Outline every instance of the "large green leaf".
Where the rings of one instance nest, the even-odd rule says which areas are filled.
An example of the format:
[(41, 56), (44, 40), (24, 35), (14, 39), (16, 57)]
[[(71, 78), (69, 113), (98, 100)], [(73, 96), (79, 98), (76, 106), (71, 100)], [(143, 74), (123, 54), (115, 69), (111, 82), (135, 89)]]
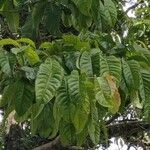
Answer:
[(12, 80), (7, 87), (5, 87), (2, 98), (1, 105), (2, 106), (6, 106), (7, 104), (8, 110), (7, 108), (7, 113), (9, 113), (14, 110), (18, 113), (17, 114), (19, 117), (24, 115), (30, 107), (32, 105), (34, 98), (34, 93), (33, 93), (29, 84), (24, 82), (24, 81), (19, 80), (19, 81), (12, 82)]
[(90, 106), (89, 99), (87, 94), (86, 85), (87, 79), (85, 74), (81, 74), (80, 77), (77, 71), (73, 71), (69, 77), (68, 80), (68, 85), (69, 89), (70, 97), (72, 101), (75, 105), (75, 110), (76, 110), (73, 116), (72, 117), (72, 121), (76, 129), (76, 132), (79, 133), (83, 130), (88, 119), (89, 112), (90, 110)]
[(121, 79), (121, 61), (117, 58), (115, 56), (111, 56), (107, 57), (100, 56), (100, 76), (106, 76), (104, 75), (109, 74), (115, 77), (115, 80), (117, 84), (117, 86), (119, 86)]
[(0, 51), (0, 65), (1, 69), (5, 74), (10, 75), (11, 73), (11, 66), (10, 65), (8, 53), (3, 51)]
[(31, 65), (33, 65), (39, 62), (40, 61), (39, 57), (37, 53), (32, 47), (28, 46), (27, 46), (24, 51), (24, 55), (27, 59)]
[(36, 48), (35, 44), (31, 39), (25, 38), (21, 38), (16, 41), (19, 43), (24, 43), (33, 47), (34, 48)]
[(55, 96), (56, 92), (60, 86), (62, 81), (63, 75), (63, 71), (60, 65), (56, 60), (48, 58), (45, 62), (46, 63), (41, 64), (40, 68), (39, 69), (35, 83), (36, 99), (37, 102), (41, 102), (46, 103), (48, 102)]
[(35, 40), (37, 36), (37, 31), (34, 27), (33, 29), (33, 22), (32, 17), (33, 16), (29, 15), (26, 20), (25, 24), (22, 26), (21, 31), (23, 37), (25, 37), (30, 38)]
[[(39, 110), (41, 106), (41, 105), (34, 105), (32, 109), (32, 115), (31, 120), (32, 118), (31, 123), (32, 134), (39, 134), (41, 136), (46, 138), (49, 137), (52, 132), (54, 124), (53, 111), (52, 106), (53, 105), (49, 103), (47, 104), (43, 107), (42, 105), (42, 111), (41, 109), (39, 113), (38, 111), (38, 116), (37, 114), (37, 110)], [(34, 117), (36, 114), (37, 116), (38, 117)]]
[(144, 106), (144, 115), (146, 120), (150, 121), (150, 72), (148, 71), (142, 70), (141, 75), (142, 82), (141, 82), (140, 86), (140, 90), (139, 90), (141, 98), (142, 98)]
[(122, 61), (123, 71), (123, 75), (125, 79), (126, 83), (127, 86), (129, 91), (132, 92), (137, 91), (139, 89), (140, 83), (140, 66), (138, 62), (134, 60), (127, 61), (123, 60)]
[(36, 30), (36, 34), (38, 32), (38, 28), (40, 23), (42, 20), (43, 14), (44, 16), (44, 11), (47, 5), (45, 4), (49, 4), (47, 2), (47, 0), (41, 0), (37, 2), (34, 6), (33, 11), (32, 9), (32, 14), (33, 26), (32, 27)]
[(100, 24), (98, 20), (99, 15), (98, 17), (100, 10), (100, 1), (98, 0), (94, 0), (93, 2), (92, 0), (91, 10), (91, 14), (93, 18), (94, 22), (95, 20), (96, 25), (100, 25), (101, 21)]
[(80, 37), (73, 35), (64, 35), (63, 37), (63, 41), (65, 50), (65, 52), (67, 48), (69, 52), (70, 51), (72, 50), (77, 51), (82, 51), (80, 52), (87, 50), (91, 49), (90, 48), (90, 44), (87, 42), (81, 40)]
[(81, 71), (85, 72), (88, 76), (92, 77), (93, 75), (93, 71), (91, 58), (90, 53), (85, 51), (86, 52), (83, 52), (80, 58), (79, 64)]
[(29, 85), (26, 83), (22, 81), (17, 81), (15, 96), (15, 109), (18, 115), (21, 116), (25, 114), (32, 104), (34, 99), (34, 94), (31, 89), (30, 85)]
[(75, 129), (73, 125), (73, 124), (63, 121), (60, 123), (60, 133), (59, 131), (61, 141), (64, 145), (68, 145), (69, 144), (74, 143), (75, 139)]
[(100, 122), (99, 121), (97, 108), (93, 105), (92, 104), (91, 111), (90, 120), (88, 126), (88, 132), (91, 139), (94, 144), (98, 144), (100, 139)]
[(108, 25), (112, 27), (113, 26), (115, 25), (117, 18), (117, 12), (114, 2), (111, 0), (104, 0), (105, 14), (105, 20), (107, 21)]
[(72, 0), (80, 11), (82, 11), (80, 12), (86, 16), (90, 15), (90, 11), (92, 3), (92, 0)]
[(20, 47), (19, 43), (16, 41), (12, 39), (8, 38), (9, 39), (4, 39), (0, 40), (0, 46), (11, 45), (15, 46), (16, 47)]
[(108, 75), (104, 77), (99, 77), (97, 78), (95, 84), (96, 82), (96, 99), (100, 105), (101, 105), (108, 108), (112, 113), (116, 113), (119, 109), (121, 101), (119, 92), (115, 83), (113, 80), (113, 77), (110, 75)]
[(74, 107), (75, 107), (70, 98), (70, 95), (68, 87), (67, 79), (65, 79), (62, 83), (61, 87), (58, 89), (55, 102), (54, 105), (54, 118), (56, 119), (63, 118), (64, 121), (71, 122), (71, 117), (74, 113)]
[(12, 104), (14, 107), (14, 103), (16, 91), (16, 86), (17, 88), (16, 83), (13, 83), (12, 81), (12, 83), (5, 87), (3, 92), (2, 97), (0, 104), (1, 107), (3, 107), (7, 105)]
[(9, 0), (6, 0), (4, 3), (2, 10), (4, 12), (2, 13), (5, 17), (10, 30), (12, 31), (10, 32), (15, 32), (16, 33), (18, 29), (19, 25), (19, 12), (18, 11), (13, 4), (13, 2)]
[(55, 5), (56, 4), (48, 3), (50, 4), (46, 6), (44, 16), (45, 16), (43, 21), (46, 27), (46, 28), (50, 33), (55, 35), (59, 33), (59, 28), (61, 17), (61, 10), (59, 6)]

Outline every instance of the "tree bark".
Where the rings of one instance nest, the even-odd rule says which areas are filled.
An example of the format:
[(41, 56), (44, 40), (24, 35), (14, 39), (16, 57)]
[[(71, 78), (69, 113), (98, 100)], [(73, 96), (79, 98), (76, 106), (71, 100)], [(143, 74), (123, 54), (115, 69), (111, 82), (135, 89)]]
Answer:
[(10, 127), (9, 133), (5, 136), (5, 146), (4, 144), (5, 150), (20, 150), (21, 146), (21, 143), (22, 133), (23, 135), (22, 130), (19, 125), (15, 124), (12, 124)]

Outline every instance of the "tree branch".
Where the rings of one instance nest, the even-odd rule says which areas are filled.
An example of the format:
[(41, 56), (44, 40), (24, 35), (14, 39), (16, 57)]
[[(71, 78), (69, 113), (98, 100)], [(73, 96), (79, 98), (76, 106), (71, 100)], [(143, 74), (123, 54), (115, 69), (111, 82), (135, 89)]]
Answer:
[(52, 149), (52, 147), (58, 144), (60, 144), (60, 138), (58, 136), (57, 138), (50, 142), (35, 148), (32, 150), (45, 150)]
[(116, 114), (112, 116), (109, 120), (106, 121), (106, 125), (108, 125), (112, 123), (114, 120), (115, 122), (115, 118), (116, 120), (120, 115), (121, 114), (117, 113)]
[(150, 123), (148, 123), (144, 121), (134, 121), (130, 120), (132, 121), (122, 121), (118, 123), (107, 125), (108, 131), (108, 133), (109, 137), (113, 137), (118, 136), (128, 137), (134, 134), (144, 131), (150, 130)]

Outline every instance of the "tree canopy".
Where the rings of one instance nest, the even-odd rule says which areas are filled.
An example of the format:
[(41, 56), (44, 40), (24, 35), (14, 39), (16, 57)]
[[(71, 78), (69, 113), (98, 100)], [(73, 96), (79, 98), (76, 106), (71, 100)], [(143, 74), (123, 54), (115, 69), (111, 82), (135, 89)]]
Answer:
[[(51, 141), (48, 148), (61, 142), (62, 146), (67, 149), (90, 149), (95, 148), (99, 144), (107, 144), (108, 138), (119, 136), (130, 138), (133, 136), (138, 137), (138, 131), (149, 133), (150, 127), (150, 29), (150, 4), (148, 0), (144, 1), (140, 0), (125, 11), (122, 9), (127, 1), (107, 0), (0, 0), (0, 33), (1, 37), (0, 44), (0, 92), (2, 96), (0, 105), (4, 113), (4, 118), (8, 117), (10, 113), (15, 112), (15, 120), (19, 123), (24, 124), (28, 123), (31, 132), (34, 137), (35, 135), (49, 139)], [(131, 107), (139, 116), (129, 120), (124, 117), (124, 113), (128, 115), (128, 111)], [(131, 18), (127, 16), (127, 12), (134, 9), (135, 13), (135, 18)], [(121, 116), (122, 122), (114, 121)], [(131, 110), (129, 114), (133, 114)], [(123, 130), (119, 130), (120, 126)]]

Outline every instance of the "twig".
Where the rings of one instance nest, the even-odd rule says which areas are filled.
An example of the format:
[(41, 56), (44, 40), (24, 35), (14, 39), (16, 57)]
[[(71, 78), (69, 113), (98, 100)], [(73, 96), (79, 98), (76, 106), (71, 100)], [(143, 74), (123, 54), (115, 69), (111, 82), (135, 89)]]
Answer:
[(121, 114), (117, 113), (111, 117), (107, 122), (106, 120), (106, 125), (107, 125), (111, 124), (114, 120), (118, 118), (120, 115)]
[(50, 142), (40, 146), (33, 149), (31, 150), (46, 150), (50, 149), (54, 146), (58, 144), (59, 144), (60, 140), (58, 136), (57, 138)]

